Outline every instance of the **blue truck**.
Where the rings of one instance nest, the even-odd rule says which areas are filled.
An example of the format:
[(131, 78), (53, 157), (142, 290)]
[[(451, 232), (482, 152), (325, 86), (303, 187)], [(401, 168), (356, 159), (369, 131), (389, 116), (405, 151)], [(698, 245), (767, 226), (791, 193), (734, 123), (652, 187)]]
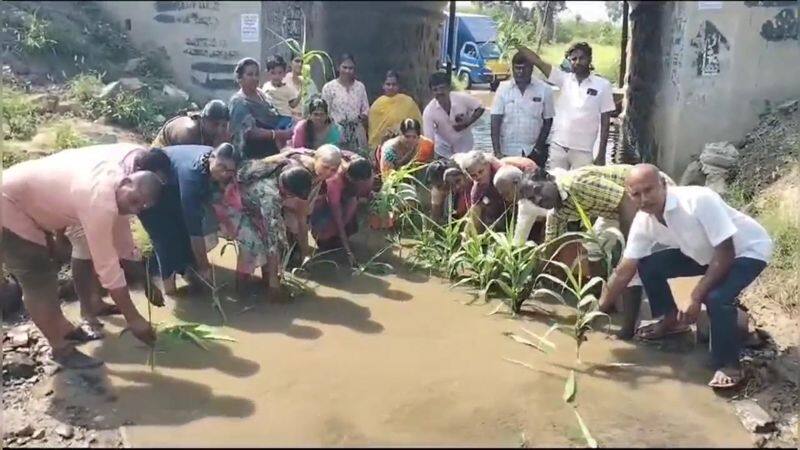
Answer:
[(510, 68), (508, 63), (500, 59), (501, 53), (496, 41), (497, 35), (497, 28), (493, 19), (484, 15), (461, 13), (456, 13), (455, 24), (455, 41), (452, 47), (452, 54), (448, 55), (449, 41), (449, 14), (445, 12), (445, 18), (442, 28), (442, 34), (440, 53), (440, 63), (442, 68), (446, 67), (448, 60), (453, 61), (453, 72), (461, 82), (465, 83), (468, 88), (473, 84), (489, 84), (492, 91), (496, 90), (500, 82), (510, 78)]

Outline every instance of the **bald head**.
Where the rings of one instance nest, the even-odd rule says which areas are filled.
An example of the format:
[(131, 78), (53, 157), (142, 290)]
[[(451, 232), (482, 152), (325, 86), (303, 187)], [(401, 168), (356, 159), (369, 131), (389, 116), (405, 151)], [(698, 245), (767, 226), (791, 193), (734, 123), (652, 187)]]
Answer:
[(651, 164), (638, 164), (632, 168), (626, 179), (626, 185), (628, 194), (640, 210), (650, 214), (658, 215), (663, 213), (664, 206), (666, 199), (666, 182), (659, 169), (655, 166)]
[(523, 177), (523, 172), (519, 168), (508, 165), (507, 166), (503, 166), (496, 171), (493, 180), (494, 187), (506, 201), (511, 202), (517, 195), (519, 186)]
[(160, 177), (154, 173), (149, 171), (137, 171), (122, 179), (122, 180), (117, 188), (116, 195), (118, 209), (120, 215), (125, 215), (138, 214), (142, 211), (150, 207), (157, 202), (160, 196), (163, 185)]

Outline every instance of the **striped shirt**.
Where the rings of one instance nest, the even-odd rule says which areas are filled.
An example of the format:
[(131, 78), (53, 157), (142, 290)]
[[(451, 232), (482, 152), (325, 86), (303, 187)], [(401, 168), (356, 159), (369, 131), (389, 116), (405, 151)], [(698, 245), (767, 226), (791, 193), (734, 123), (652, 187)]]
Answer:
[(618, 214), (618, 208), (625, 193), (625, 179), (632, 169), (632, 165), (609, 165), (607, 166), (586, 166), (566, 173), (556, 181), (562, 196), (562, 205), (556, 208), (547, 216), (545, 241), (549, 241), (566, 232), (568, 221), (580, 221), (580, 215), (575, 205), (576, 201), (589, 217), (601, 217), (616, 219)]

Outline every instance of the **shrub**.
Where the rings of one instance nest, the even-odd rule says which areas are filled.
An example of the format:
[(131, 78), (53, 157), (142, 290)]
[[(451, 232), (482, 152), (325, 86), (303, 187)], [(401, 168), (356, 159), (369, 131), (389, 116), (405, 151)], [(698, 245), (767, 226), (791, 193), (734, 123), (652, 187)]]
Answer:
[(3, 95), (0, 98), (0, 119), (6, 131), (6, 138), (25, 140), (31, 138), (35, 134), (38, 121), (38, 108), (28, 100), (24, 94), (15, 89), (4, 89)]
[(51, 39), (50, 35), (49, 22), (37, 16), (38, 11), (34, 11), (29, 17), (23, 29), (17, 31), (17, 38), (25, 52), (30, 53), (40, 53), (52, 48), (57, 44), (56, 40)]
[(62, 122), (56, 127), (55, 146), (56, 150), (77, 148), (89, 145), (90, 141), (77, 132), (72, 125), (66, 122)]
[(104, 85), (102, 81), (103, 74), (91, 73), (82, 73), (72, 78), (68, 83), (69, 91), (69, 97), (79, 102), (87, 107), (87, 111), (91, 109), (91, 103), (95, 101), (95, 97), (102, 89)]

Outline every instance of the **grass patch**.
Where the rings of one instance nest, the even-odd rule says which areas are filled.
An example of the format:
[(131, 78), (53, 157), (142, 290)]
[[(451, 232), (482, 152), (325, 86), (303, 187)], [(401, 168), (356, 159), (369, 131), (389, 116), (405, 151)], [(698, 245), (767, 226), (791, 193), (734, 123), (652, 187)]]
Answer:
[(27, 98), (25, 94), (16, 89), (12, 88), (4, 87), (2, 95), (0, 98), (0, 119), (5, 130), (6, 134), (6, 139), (13, 139), (26, 140), (31, 138), (36, 132), (39, 114), (38, 108)]
[(70, 149), (83, 147), (91, 144), (91, 141), (87, 139), (75, 130), (71, 124), (67, 122), (62, 122), (55, 127), (55, 146), (56, 150)]
[(82, 73), (69, 80), (68, 85), (69, 90), (67, 95), (71, 98), (85, 105), (87, 105), (94, 100), (95, 96), (100, 93), (104, 85), (102, 79), (103, 75), (95, 73)]

